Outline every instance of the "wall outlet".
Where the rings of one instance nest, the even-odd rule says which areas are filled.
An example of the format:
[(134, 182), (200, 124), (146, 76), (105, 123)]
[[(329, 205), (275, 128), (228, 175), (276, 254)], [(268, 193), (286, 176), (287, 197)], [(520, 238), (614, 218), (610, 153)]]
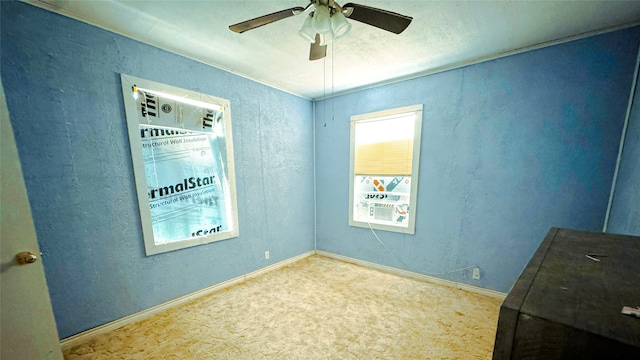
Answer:
[(480, 269), (476, 267), (476, 268), (473, 269), (473, 279), (479, 280), (480, 278)]
[(269, 251), (265, 251), (265, 259), (269, 259), (270, 257), (270, 253)]

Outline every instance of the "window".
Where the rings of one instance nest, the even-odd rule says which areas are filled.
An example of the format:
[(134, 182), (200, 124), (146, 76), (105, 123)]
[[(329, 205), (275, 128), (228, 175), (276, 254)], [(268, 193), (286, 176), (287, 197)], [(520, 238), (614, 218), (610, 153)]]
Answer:
[(121, 78), (133, 165), (146, 254), (151, 255), (239, 236), (238, 231), (231, 125), (230, 104), (227, 100), (122, 74)]
[(411, 234), (415, 233), (415, 222), (422, 114), (422, 104), (401, 108), (353, 116), (351, 117), (350, 192), (349, 225)]

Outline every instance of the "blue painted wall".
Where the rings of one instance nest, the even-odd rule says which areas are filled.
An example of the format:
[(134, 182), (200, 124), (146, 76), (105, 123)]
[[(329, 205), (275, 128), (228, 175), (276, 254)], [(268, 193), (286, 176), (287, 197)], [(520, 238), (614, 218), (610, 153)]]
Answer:
[[(594, 231), (602, 230), (638, 48), (639, 29), (633, 28), (562, 44), (415, 79), (335, 97), (316, 103), (317, 249), (504, 292), (509, 290), (551, 226)], [(368, 228), (348, 227), (349, 116), (414, 104), (424, 104), (416, 231), (415, 236), (376, 231), (388, 250), (376, 238)], [(469, 266), (479, 266), (482, 272), (481, 280), (471, 280), (471, 270), (451, 272)], [(637, 195), (638, 166), (630, 175)]]
[(630, 116), (622, 154), (616, 186), (608, 225), (607, 232), (614, 233), (640, 236), (640, 92), (636, 86), (636, 90)]
[[(63, 338), (308, 251), (314, 249), (313, 234), (313, 148), (312, 103), (223, 71), (23, 3), (2, 1), (1, 6), (1, 74), (18, 146), (59, 333)], [(120, 84), (120, 72), (225, 98), (231, 101), (240, 234), (238, 238), (149, 257), (145, 257)], [(271, 250), (271, 260), (264, 260), (264, 250)]]

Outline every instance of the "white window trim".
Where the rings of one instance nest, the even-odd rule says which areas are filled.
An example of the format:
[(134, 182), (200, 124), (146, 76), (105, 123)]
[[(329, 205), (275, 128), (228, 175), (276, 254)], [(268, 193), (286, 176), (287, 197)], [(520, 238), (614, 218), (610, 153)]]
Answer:
[[(361, 227), (401, 233), (414, 234), (417, 214), (417, 199), (419, 166), (423, 105), (420, 104), (404, 107), (350, 116), (350, 165), (349, 188), (349, 226)], [(355, 156), (355, 122), (382, 117), (397, 115), (414, 111), (416, 115), (415, 120), (411, 177), (410, 212), (408, 227), (386, 225), (382, 224), (358, 221), (354, 221), (354, 190), (355, 168), (354, 158)]]
[[(148, 256), (232, 238), (239, 236), (238, 214), (237, 207), (234, 156), (232, 138), (230, 101), (225, 99), (140, 78), (125, 74), (121, 74), (121, 82), (123, 91), (125, 108), (136, 188), (146, 254)], [(137, 119), (137, 112), (133, 96), (126, 96), (125, 94), (131, 93), (134, 85), (141, 88), (145, 88), (187, 99), (204, 99), (209, 103), (219, 105), (224, 108), (223, 117), (227, 158), (227, 175), (229, 190), (229, 198), (232, 216), (229, 220), (233, 222), (231, 230), (204, 236), (184, 239), (179, 241), (163, 243), (156, 243), (153, 231), (148, 192), (146, 181), (144, 162), (142, 154), (142, 144), (140, 140), (140, 131)]]

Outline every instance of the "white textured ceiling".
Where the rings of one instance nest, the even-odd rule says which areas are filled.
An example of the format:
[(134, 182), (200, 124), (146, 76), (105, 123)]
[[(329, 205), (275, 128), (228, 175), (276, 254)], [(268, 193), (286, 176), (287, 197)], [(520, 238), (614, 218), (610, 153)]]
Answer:
[(316, 99), (377, 84), (408, 78), (466, 64), (543, 44), (586, 35), (595, 32), (637, 24), (640, 20), (640, 1), (419, 1), (359, 0), (355, 3), (379, 8), (414, 17), (406, 31), (398, 35), (352, 20), (351, 32), (328, 47), (327, 58), (309, 62), (309, 44), (297, 33), (305, 19), (301, 14), (240, 34), (230, 31), (227, 26), (255, 17), (296, 6), (306, 6), (309, 0), (155, 1), (104, 0), (100, 1), (32, 0), (27, 2), (83, 21), (243, 76), (305, 98)]

